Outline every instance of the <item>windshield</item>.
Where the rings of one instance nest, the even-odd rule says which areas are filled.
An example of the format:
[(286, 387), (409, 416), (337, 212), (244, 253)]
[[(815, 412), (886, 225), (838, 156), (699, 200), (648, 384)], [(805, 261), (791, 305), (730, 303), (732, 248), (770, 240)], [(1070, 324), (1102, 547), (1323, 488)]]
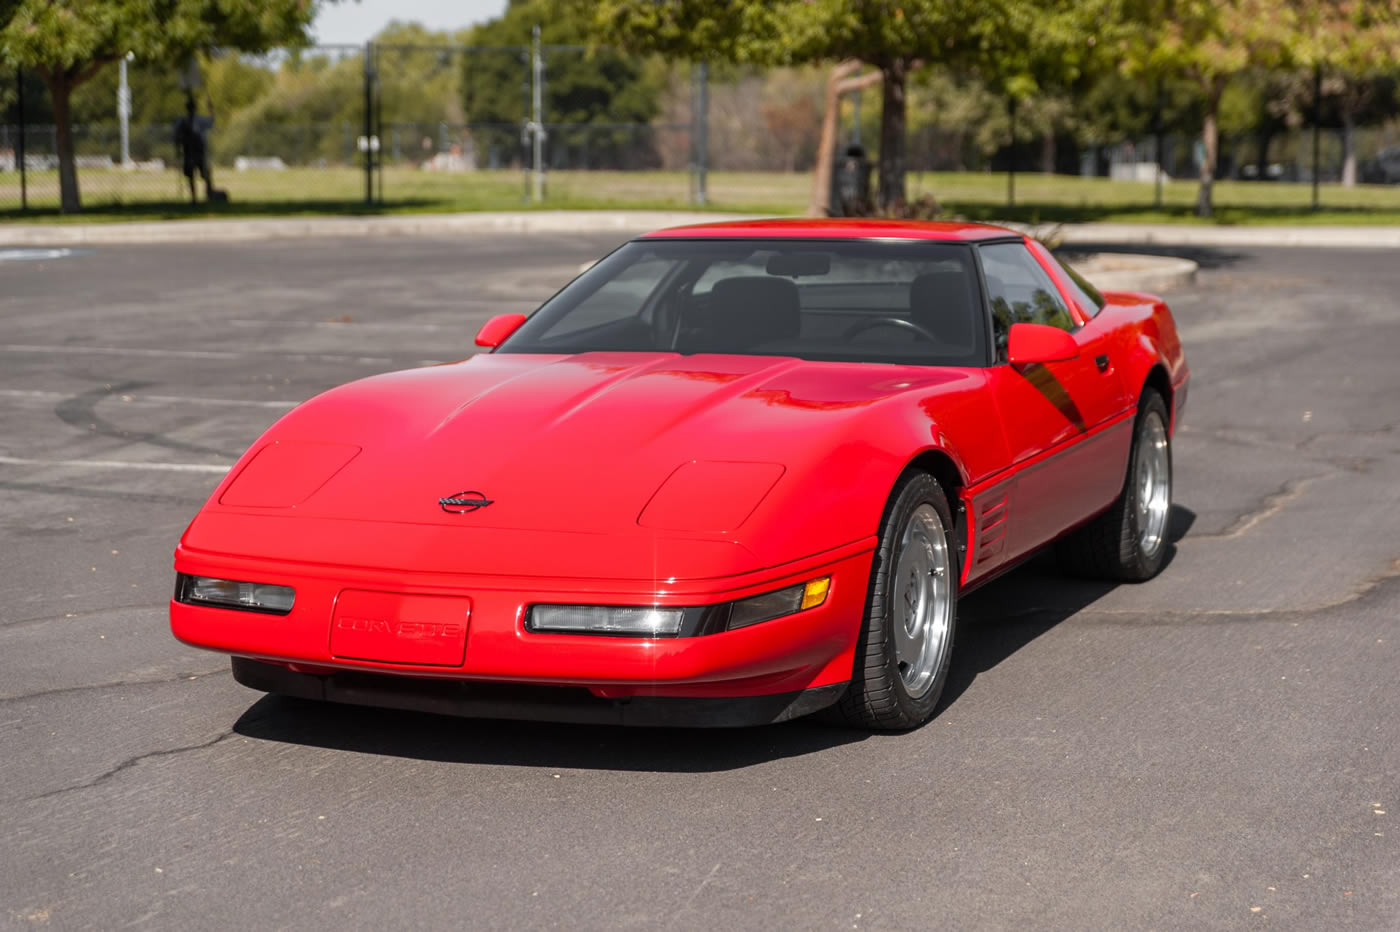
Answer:
[(986, 328), (971, 250), (963, 244), (924, 242), (738, 240), (725, 241), (643, 240), (625, 244), (542, 305), (497, 352), (567, 354), (595, 351), (709, 353), (791, 356), (817, 360), (944, 365), (984, 365)]

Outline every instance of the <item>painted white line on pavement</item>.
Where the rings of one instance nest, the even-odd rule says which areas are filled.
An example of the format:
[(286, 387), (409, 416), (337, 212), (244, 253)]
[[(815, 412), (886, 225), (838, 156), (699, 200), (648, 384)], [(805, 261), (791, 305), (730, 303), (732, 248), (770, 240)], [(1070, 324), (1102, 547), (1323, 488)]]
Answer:
[[(298, 405), (299, 401), (225, 399), (143, 394), (113, 394), (111, 399), (127, 403), (182, 404), (235, 407), (251, 407), (286, 410)], [(38, 390), (0, 389), (0, 397), (21, 398), (29, 398), (45, 401), (62, 401), (74, 397), (72, 393)]]
[[(290, 361), (343, 362), (371, 365), (394, 365), (405, 362), (388, 357), (360, 357), (336, 354), (283, 353), (252, 349), (245, 351), (224, 351), (172, 350), (137, 347), (109, 347), (78, 345), (0, 344), (0, 352), (109, 355), (164, 358), (219, 359), (237, 360), (252, 357)], [(441, 364), (444, 360), (424, 359), (415, 361), (411, 365), (420, 366)]]
[(407, 331), (439, 332), (443, 330), (464, 332), (461, 325), (401, 322), (396, 323), (349, 321), (308, 321), (231, 319), (227, 322), (233, 326), (246, 328), (325, 329), (344, 329), (348, 331), (366, 331), (370, 330), (390, 332)]
[(73, 250), (65, 248), (22, 248), (18, 249), (0, 249), (0, 261), (42, 261), (63, 258), (74, 254)]
[(0, 455), (0, 465), (61, 468), (128, 469), (154, 471), (226, 474), (231, 467), (229, 465), (122, 461), (102, 460), (43, 460), (23, 458)]

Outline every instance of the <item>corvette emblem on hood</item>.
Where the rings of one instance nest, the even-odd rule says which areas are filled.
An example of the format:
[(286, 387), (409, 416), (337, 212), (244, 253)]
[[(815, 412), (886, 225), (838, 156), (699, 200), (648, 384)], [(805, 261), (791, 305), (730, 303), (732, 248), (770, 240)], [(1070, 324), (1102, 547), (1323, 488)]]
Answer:
[(444, 512), (463, 514), (470, 513), (494, 503), (478, 491), (461, 491), (448, 497), (440, 498), (438, 502)]

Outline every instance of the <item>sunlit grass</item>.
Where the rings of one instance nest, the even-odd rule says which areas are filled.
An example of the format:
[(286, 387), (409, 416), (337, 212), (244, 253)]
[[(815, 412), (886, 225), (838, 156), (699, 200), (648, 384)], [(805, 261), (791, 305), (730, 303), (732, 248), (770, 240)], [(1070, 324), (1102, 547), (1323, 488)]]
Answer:
[[(229, 192), (230, 204), (189, 206), (176, 172), (146, 173), (88, 169), (79, 172), (85, 211), (71, 218), (58, 215), (58, 181), (55, 172), (31, 172), (28, 179), (29, 213), (19, 213), (19, 182), (15, 173), (0, 174), (0, 219), (41, 221), (97, 221), (232, 216), (343, 215), (533, 209), (692, 209), (692, 180), (686, 172), (553, 172), (548, 175), (546, 199), (536, 206), (528, 203), (526, 175), (517, 171), (434, 173), (408, 168), (386, 168), (382, 176), (383, 203), (365, 204), (365, 175), (358, 168), (336, 167), (216, 173), (215, 184)], [(933, 195), (949, 214), (983, 220), (1153, 222), (1201, 223), (1193, 214), (1197, 188), (1193, 181), (1170, 181), (1163, 185), (1161, 209), (1155, 208), (1153, 184), (1067, 176), (1017, 174), (1012, 205), (1005, 173), (910, 173), (909, 196)], [(1312, 211), (1310, 184), (1223, 182), (1215, 186), (1216, 223), (1400, 224), (1400, 186), (1321, 186), (1321, 211)], [(708, 176), (709, 210), (764, 214), (799, 214), (805, 211), (811, 182), (810, 174), (713, 172)], [(381, 176), (375, 174), (375, 191), (378, 198)]]

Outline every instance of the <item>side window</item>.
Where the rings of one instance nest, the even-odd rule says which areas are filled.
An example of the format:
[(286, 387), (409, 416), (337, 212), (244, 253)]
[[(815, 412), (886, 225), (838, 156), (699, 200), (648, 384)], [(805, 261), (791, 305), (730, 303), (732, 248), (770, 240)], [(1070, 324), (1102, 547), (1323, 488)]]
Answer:
[(1106, 302), (1102, 294), (1067, 263), (1055, 257), (1066, 276), (1072, 295), (1079, 304), (1086, 316), (1091, 317), (1096, 316)]
[(981, 246), (980, 251), (993, 319), (995, 339), (999, 357), (1003, 358), (1011, 324), (1016, 323), (1032, 323), (1053, 326), (1069, 331), (1075, 327), (1074, 320), (1052, 281), (1022, 243), (1004, 243)]

